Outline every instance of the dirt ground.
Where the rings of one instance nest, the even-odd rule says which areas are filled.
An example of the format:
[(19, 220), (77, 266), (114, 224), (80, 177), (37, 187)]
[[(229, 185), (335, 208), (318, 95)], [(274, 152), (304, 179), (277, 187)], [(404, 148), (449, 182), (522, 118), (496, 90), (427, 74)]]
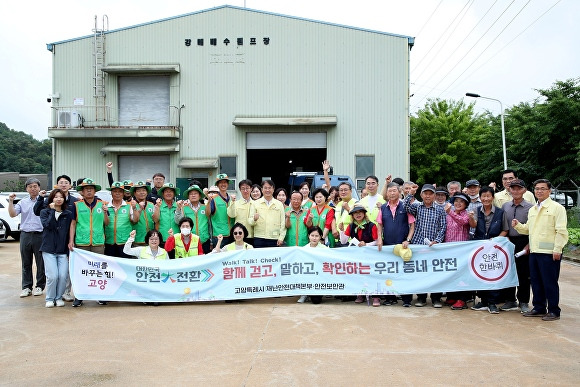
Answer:
[(562, 317), (559, 321), (545, 322), (537, 318), (523, 318), (519, 312), (503, 312), (498, 315), (468, 310), (453, 311), (448, 308), (387, 306), (375, 308), (325, 297), (321, 305), (296, 304), (297, 296), (228, 303), (220, 302), (180, 304), (164, 304), (158, 307), (127, 303), (112, 303), (101, 307), (95, 302), (87, 302), (80, 308), (44, 308), (44, 296), (19, 298), (21, 287), (18, 242), (10, 240), (0, 244), (0, 385), (33, 386), (201, 385), (214, 386), (299, 386), (466, 385), (580, 385), (580, 265), (563, 261), (560, 282)]

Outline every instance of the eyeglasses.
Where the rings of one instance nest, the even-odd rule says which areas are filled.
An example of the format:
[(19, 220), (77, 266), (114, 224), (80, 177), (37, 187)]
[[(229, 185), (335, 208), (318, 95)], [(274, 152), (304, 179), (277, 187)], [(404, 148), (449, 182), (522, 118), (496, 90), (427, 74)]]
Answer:
[(159, 237), (150, 237), (149, 240), (159, 240)]
[(243, 232), (241, 231), (235, 231), (231, 234), (236, 235), (243, 235)]
[(551, 188), (540, 187), (536, 187), (535, 186), (534, 191), (549, 191), (550, 189)]

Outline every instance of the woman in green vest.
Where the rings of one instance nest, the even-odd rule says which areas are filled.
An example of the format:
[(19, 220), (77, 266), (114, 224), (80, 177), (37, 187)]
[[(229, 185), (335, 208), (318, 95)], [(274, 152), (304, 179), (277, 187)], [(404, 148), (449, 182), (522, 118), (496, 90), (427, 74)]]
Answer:
[(139, 246), (146, 246), (145, 237), (148, 231), (155, 229), (155, 223), (153, 219), (153, 215), (155, 208), (154, 204), (146, 200), (152, 188), (142, 181), (139, 181), (130, 188), (130, 194), (136, 198), (131, 201), (131, 206), (133, 210), (132, 218), (133, 228), (136, 232), (135, 238), (135, 244)]
[(309, 209), (305, 219), (305, 225), (310, 228), (310, 227), (317, 226), (323, 230), (322, 240), (324, 241), (328, 236), (328, 240), (329, 247), (334, 247), (334, 238), (332, 234), (329, 236), (329, 232), (333, 229), (332, 224), (334, 220), (334, 209), (327, 205), (327, 201), (329, 194), (325, 189), (319, 188), (314, 191), (313, 195), (315, 204)]
[(234, 242), (227, 245), (222, 248), (221, 244), (223, 240), (223, 236), (218, 234), (217, 240), (217, 244), (213, 251), (214, 252), (220, 252), (242, 250), (251, 249), (254, 247), (245, 241), (249, 234), (247, 228), (242, 224), (238, 222), (232, 227), (230, 235), (233, 235)]
[(165, 250), (169, 252), (174, 250), (175, 258), (186, 258), (204, 254), (199, 235), (192, 234), (193, 222), (192, 218), (184, 217), (179, 222), (179, 226), (180, 232), (174, 235), (172, 229), (169, 230), (169, 236), (164, 246)]

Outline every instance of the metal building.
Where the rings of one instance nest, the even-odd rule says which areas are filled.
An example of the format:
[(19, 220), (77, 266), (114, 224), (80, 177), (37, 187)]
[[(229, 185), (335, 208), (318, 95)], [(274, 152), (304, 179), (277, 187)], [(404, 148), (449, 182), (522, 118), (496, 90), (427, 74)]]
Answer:
[(195, 178), (211, 185), (216, 175), (223, 172), (237, 180), (249, 178), (258, 183), (265, 177), (270, 177), (280, 186), (285, 186), (290, 172), (321, 170), (321, 161), (330, 159), (335, 173), (349, 175), (359, 182), (371, 173), (382, 181), (387, 174), (409, 178), (409, 54), (415, 40), (410, 37), (304, 19), (231, 6), (223, 6), (116, 30), (108, 30), (108, 18), (96, 19), (92, 35), (46, 44), (53, 57), (52, 121), (47, 133), (53, 140), (53, 175), (66, 173), (74, 179), (89, 176), (106, 186), (105, 162), (113, 160), (115, 179), (143, 180), (163, 171), (167, 181), (187, 186), (187, 178)]

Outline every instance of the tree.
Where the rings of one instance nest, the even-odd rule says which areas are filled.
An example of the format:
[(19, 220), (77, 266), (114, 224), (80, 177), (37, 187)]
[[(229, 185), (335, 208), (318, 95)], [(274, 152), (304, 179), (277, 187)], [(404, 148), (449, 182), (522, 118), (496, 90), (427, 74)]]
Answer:
[(514, 167), (520, 170), (520, 176), (530, 182), (538, 178), (546, 178), (556, 185), (567, 182), (571, 179), (578, 181), (580, 177), (580, 78), (563, 81), (557, 81), (548, 89), (538, 89), (540, 97), (531, 104), (527, 103), (521, 103), (508, 110), (506, 125), (509, 134), (508, 155), (510, 159), (510, 167)]
[(442, 185), (452, 180), (465, 181), (471, 178), (478, 178), (478, 171), (473, 168), (480, 154), (478, 150), (489, 129), (485, 117), (475, 114), (473, 108), (473, 104), (466, 105), (463, 101), (450, 101), (435, 99), (427, 102), (424, 108), (420, 110), (410, 119), (411, 141), (411, 179), (419, 183), (434, 183)]
[(0, 143), (0, 171), (8, 172), (17, 172), (25, 174), (34, 173), (44, 174), (50, 172), (52, 165), (52, 157), (51, 140), (47, 139), (42, 141), (38, 141), (28, 134), (10, 129), (3, 123), (0, 122), (0, 137), (2, 140)]

